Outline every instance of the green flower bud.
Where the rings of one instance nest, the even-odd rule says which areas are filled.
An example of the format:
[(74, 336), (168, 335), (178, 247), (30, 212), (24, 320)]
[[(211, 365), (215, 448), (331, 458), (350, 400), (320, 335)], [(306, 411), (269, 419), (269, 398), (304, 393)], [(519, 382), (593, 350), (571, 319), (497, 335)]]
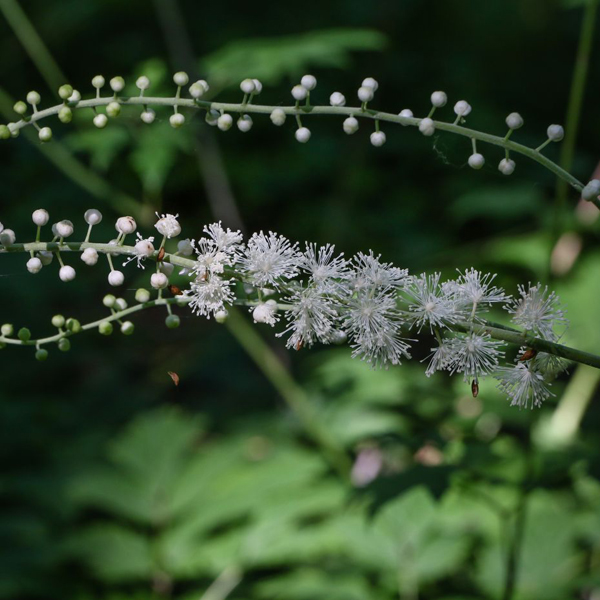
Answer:
[(121, 332), (125, 335), (129, 335), (133, 334), (134, 330), (134, 324), (130, 321), (126, 321), (121, 324)]
[(58, 314), (52, 317), (52, 325), (57, 328), (63, 328), (65, 324), (65, 320), (64, 316)]
[(31, 338), (31, 333), (29, 329), (25, 328), (21, 328), (18, 332), (18, 337), (21, 341), (26, 342)]
[(47, 142), (51, 141), (52, 137), (52, 131), (50, 127), (44, 127), (39, 130), (38, 135), (40, 141), (43, 142)]
[(24, 115), (27, 111), (27, 106), (25, 102), (21, 101), (17, 101), (14, 105), (13, 108), (16, 113), (20, 115)]
[(35, 357), (38, 361), (44, 361), (46, 360), (48, 356), (48, 352), (46, 349), (40, 348), (36, 350)]
[(70, 107), (66, 106), (62, 106), (58, 113), (58, 117), (61, 122), (66, 124), (71, 122), (73, 117), (73, 113)]
[(70, 350), (71, 346), (70, 340), (67, 338), (61, 338), (58, 343), (58, 347), (60, 351), (66, 352)]
[(111, 294), (106, 294), (103, 299), (103, 303), (105, 307), (110, 308), (114, 307), (115, 301), (116, 303), (116, 298), (115, 296)]
[(11, 137), (11, 133), (9, 129), (6, 125), (0, 125), (0, 139), (4, 139), (2, 140), (8, 139)]
[(68, 100), (73, 93), (73, 91), (74, 91), (72, 86), (68, 84), (64, 84), (59, 88), (58, 93), (61, 99), (66, 100)]
[(121, 105), (117, 102), (110, 102), (107, 106), (106, 108), (106, 112), (108, 116), (113, 118), (118, 117), (121, 111)]
[(67, 330), (72, 331), (70, 332), (76, 333), (80, 332), (82, 328), (81, 324), (78, 320), (73, 318), (70, 318), (66, 320), (66, 326)]
[(14, 329), (12, 324), (6, 323), (1, 326), (0, 331), (2, 335), (2, 336), (7, 337), (12, 336), (14, 332)]
[(126, 309), (128, 305), (126, 300), (123, 298), (117, 298), (115, 301), (115, 309), (117, 309), (121, 311)]
[(99, 330), (100, 334), (105, 335), (110, 335), (113, 331), (113, 326), (111, 322), (107, 321), (104, 321), (99, 324)]
[(135, 300), (140, 303), (144, 303), (149, 301), (151, 296), (149, 291), (143, 288), (138, 288), (140, 289), (136, 290), (135, 296)]
[(165, 322), (166, 326), (170, 329), (174, 329), (179, 327), (180, 325), (180, 318), (178, 315), (172, 314), (167, 316)]

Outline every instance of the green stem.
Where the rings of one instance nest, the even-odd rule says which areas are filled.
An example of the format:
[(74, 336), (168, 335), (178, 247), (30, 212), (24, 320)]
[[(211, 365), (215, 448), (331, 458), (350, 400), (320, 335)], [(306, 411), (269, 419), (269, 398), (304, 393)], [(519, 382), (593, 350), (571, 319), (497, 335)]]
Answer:
[(236, 339), (302, 422), (307, 432), (321, 445), (335, 468), (342, 477), (346, 479), (349, 474), (351, 465), (348, 457), (344, 451), (323, 425), (318, 413), (314, 408), (304, 390), (296, 383), (275, 353), (250, 324), (244, 319), (236, 309), (229, 308), (229, 317), (226, 323), (230, 331)]
[[(178, 107), (207, 110), (214, 109), (224, 112), (270, 114), (276, 107), (289, 115), (298, 115), (300, 110), (307, 115), (325, 115), (354, 116), (412, 126), (418, 126), (422, 119), (401, 117), (395, 114), (370, 110), (361, 111), (355, 107), (312, 106), (307, 110), (293, 106), (270, 106), (253, 104), (245, 106), (238, 104), (213, 102), (182, 98), (138, 97), (120, 97), (119, 102), (124, 105), (148, 105)], [(537, 150), (501, 137), (478, 131), (451, 123), (436, 121), (435, 126), (437, 131), (444, 131), (501, 147), (514, 153), (523, 155), (537, 162), (565, 181), (580, 193), (585, 185), (557, 164), (539, 152), (547, 143), (542, 144)], [(12, 133), (40, 120), (58, 113), (63, 104), (42, 110), (28, 118), (8, 125)], [(84, 100), (77, 103), (67, 103), (73, 108), (89, 108), (106, 105), (114, 99), (111, 95), (107, 97)], [(596, 199), (592, 202), (600, 208), (600, 200)]]

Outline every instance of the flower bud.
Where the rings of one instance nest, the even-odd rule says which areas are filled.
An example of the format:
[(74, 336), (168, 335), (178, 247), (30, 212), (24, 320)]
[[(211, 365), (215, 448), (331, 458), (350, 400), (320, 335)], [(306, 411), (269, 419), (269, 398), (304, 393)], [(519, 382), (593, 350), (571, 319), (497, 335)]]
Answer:
[(93, 266), (97, 264), (98, 258), (98, 252), (93, 248), (86, 248), (81, 255), (81, 259), (85, 264), (89, 266)]
[(130, 321), (126, 321), (121, 324), (121, 325), (120, 329), (122, 334), (127, 335), (132, 335), (134, 332), (134, 328), (135, 330), (134, 324)]
[(171, 115), (169, 119), (170, 124), (173, 128), (177, 129), (182, 127), (183, 126), (185, 122), (185, 118), (183, 114), (179, 113), (174, 113), (176, 114)]
[(71, 347), (71, 343), (69, 339), (65, 337), (62, 337), (58, 342), (58, 349), (63, 352), (65, 352), (69, 351)]
[(296, 130), (295, 135), (296, 140), (301, 143), (305, 143), (308, 142), (311, 136), (311, 133), (309, 129), (305, 127), (301, 127)]
[(103, 321), (99, 324), (98, 329), (100, 334), (105, 335), (110, 335), (113, 331), (113, 326), (111, 322), (109, 321)]
[(227, 131), (231, 128), (233, 123), (233, 119), (231, 115), (227, 114), (223, 114), (218, 118), (217, 123), (218, 128), (222, 131)]
[(253, 80), (251, 79), (245, 79), (241, 82), (240, 87), (241, 91), (245, 94), (253, 94), (255, 90), (255, 84)]
[(549, 126), (547, 130), (547, 134), (549, 139), (555, 142), (561, 141), (564, 137), (564, 131), (563, 127), (559, 125), (554, 124)]
[(49, 220), (49, 213), (44, 209), (36, 209), (32, 214), (32, 220), (34, 224), (41, 227), (47, 224)]
[(149, 257), (154, 253), (155, 249), (153, 243), (148, 239), (142, 239), (137, 242), (134, 247), (137, 254), (141, 256)]
[(472, 109), (471, 105), (465, 100), (461, 100), (456, 103), (454, 107), (454, 111), (456, 115), (461, 117), (465, 117), (471, 113)]
[(108, 308), (113, 308), (115, 304), (116, 300), (115, 296), (111, 294), (108, 294), (104, 296), (103, 301), (103, 305)]
[(116, 298), (115, 300), (115, 304), (114, 308), (119, 311), (122, 311), (126, 309), (128, 305), (125, 299), (123, 298)]
[(346, 134), (350, 135), (355, 133), (359, 128), (359, 124), (358, 120), (354, 117), (347, 117), (343, 123), (343, 129)]
[(189, 90), (190, 94), (193, 98), (198, 99), (204, 95), (209, 89), (207, 82), (203, 80), (199, 80), (190, 86)]
[(240, 117), (237, 122), (237, 128), (242, 132), (249, 132), (253, 125), (253, 120), (249, 115), (245, 114)]
[(180, 319), (179, 315), (171, 314), (166, 317), (165, 322), (167, 328), (172, 329), (178, 328), (180, 325)]
[(36, 351), (35, 356), (36, 360), (37, 360), (41, 362), (46, 360), (48, 356), (48, 352), (47, 350), (42, 348), (38, 348)]
[(374, 89), (371, 87), (363, 86), (359, 88), (357, 95), (360, 101), (363, 102), (368, 102), (372, 100), (374, 96)]
[(94, 226), (98, 224), (102, 221), (102, 213), (97, 209), (88, 209), (84, 214), (84, 218), (87, 224)]
[(524, 125), (524, 121), (519, 113), (513, 112), (507, 116), (505, 121), (508, 127), (512, 130), (518, 129)]
[(51, 141), (52, 137), (52, 131), (50, 127), (44, 127), (39, 130), (38, 135), (40, 141), (43, 142), (47, 142)]
[(61, 99), (64, 100), (68, 100), (73, 93), (73, 91), (74, 91), (72, 86), (68, 84), (63, 84), (65, 85), (60, 86), (58, 90), (58, 94)]
[(125, 82), (122, 76), (117, 76), (110, 79), (110, 86), (113, 91), (117, 93), (121, 92), (124, 88), (125, 86)]
[(515, 170), (516, 166), (515, 162), (511, 159), (504, 158), (500, 162), (498, 168), (501, 173), (507, 176), (512, 174)]
[(130, 234), (136, 231), (137, 226), (135, 221), (133, 217), (129, 216), (125, 216), (119, 218), (116, 223), (115, 228), (119, 233), (126, 234)]
[(271, 113), (270, 118), (273, 124), (277, 126), (281, 126), (285, 123), (286, 115), (284, 111), (280, 108), (275, 108)]
[(0, 234), (0, 243), (5, 246), (14, 244), (16, 240), (16, 236), (13, 230), (9, 229), (4, 229)]
[(301, 84), (306, 90), (311, 91), (315, 89), (317, 84), (317, 82), (316, 78), (312, 75), (304, 75), (301, 79)]
[(362, 84), (362, 87), (367, 87), (372, 88), (374, 92), (377, 91), (378, 87), (378, 83), (375, 79), (371, 77), (368, 77), (363, 80)]
[(432, 136), (435, 131), (435, 125), (434, 121), (430, 118), (423, 118), (419, 124), (419, 130), (423, 135), (428, 136)]
[(36, 257), (33, 257), (28, 260), (26, 265), (29, 272), (33, 274), (37, 274), (42, 268), (42, 263), (40, 259)]
[(597, 199), (600, 194), (600, 180), (594, 179), (589, 182), (582, 190), (582, 197), (586, 200), (591, 201)]
[(140, 303), (145, 303), (149, 301), (151, 296), (149, 291), (143, 288), (140, 288), (136, 290), (135, 296), (135, 300)]
[(20, 329), (19, 330), (17, 334), (18, 337), (21, 341), (26, 342), (31, 338), (31, 333), (29, 329), (24, 327)]
[(81, 323), (76, 319), (74, 318), (68, 318), (66, 321), (65, 325), (67, 330), (72, 332), (75, 333), (79, 333), (82, 329)]
[(384, 132), (380, 131), (376, 131), (376, 132), (371, 133), (370, 138), (371, 144), (376, 147), (380, 147), (385, 144), (386, 140), (386, 136)]
[[(414, 116), (413, 112), (409, 109), (404, 109), (397, 115), (404, 118), (413, 118)], [(406, 126), (409, 124), (407, 123), (401, 123), (402, 126)]]
[(177, 237), (181, 232), (181, 227), (177, 219), (178, 215), (167, 214), (165, 215), (160, 215), (160, 217), (156, 223), (155, 227), (160, 234), (169, 238)]
[(68, 99), (69, 102), (76, 103), (80, 101), (81, 99), (81, 95), (79, 91), (77, 90), (73, 90), (73, 92), (69, 98)]
[(216, 322), (221, 324), (225, 323), (228, 318), (229, 314), (227, 310), (223, 309), (218, 311), (214, 313), (214, 315)]
[(39, 257), (44, 267), (45, 266), (50, 265), (52, 261), (54, 256), (53, 252), (49, 251), (39, 251), (38, 253), (38, 257)]
[(66, 124), (71, 122), (73, 117), (73, 113), (70, 107), (66, 106), (62, 106), (59, 111), (58, 113), (58, 117), (61, 122)]
[(98, 75), (94, 77), (93, 76), (92, 83), (91, 81), (93, 87), (97, 89), (101, 89), (105, 84), (105, 79), (102, 75)]
[(254, 78), (252, 80), (255, 86), (254, 95), (257, 95), (261, 93), (263, 88), (263, 86), (261, 82), (258, 79)]
[(173, 80), (176, 85), (180, 87), (185, 86), (189, 83), (189, 78), (188, 74), (182, 71), (179, 71), (173, 75)]
[(118, 102), (114, 101), (111, 101), (106, 107), (106, 112), (109, 117), (114, 118), (118, 117), (121, 111), (121, 106)]
[(13, 325), (8, 323), (6, 323), (2, 325), (0, 329), (0, 333), (5, 337), (9, 337), (13, 335), (14, 331)]
[(104, 114), (100, 113), (96, 115), (95, 115), (93, 119), (93, 123), (97, 128), (102, 129), (107, 126), (108, 121), (108, 117)]
[(148, 108), (142, 112), (140, 116), (141, 119), (144, 123), (149, 124), (153, 123), (156, 117), (156, 114), (154, 110), (150, 108)]
[(156, 289), (165, 289), (168, 284), (168, 277), (163, 273), (159, 272), (155, 273), (151, 276), (151, 286)]
[(215, 109), (211, 109), (207, 111), (205, 118), (206, 123), (211, 126), (216, 126), (219, 118), (220, 116), (220, 112)]
[(293, 98), (298, 101), (302, 101), (302, 100), (306, 99), (307, 95), (308, 95), (308, 91), (304, 86), (300, 85), (295, 85), (292, 89), (291, 93), (292, 93)]
[(63, 220), (55, 224), (54, 229), (57, 235), (62, 238), (66, 238), (72, 235), (74, 231), (73, 223), (69, 220)]
[(191, 256), (193, 253), (193, 247), (189, 239), (185, 239), (187, 240), (182, 240), (178, 242), (177, 249), (178, 253), (182, 256)]
[(11, 138), (11, 132), (9, 128), (5, 125), (0, 125), (0, 139), (6, 140)]
[(142, 91), (148, 89), (150, 82), (149, 78), (145, 76), (140, 76), (136, 81), (136, 87)]
[(41, 99), (40, 94), (35, 91), (31, 91), (27, 94), (26, 98), (27, 102), (32, 105), (35, 106), (40, 103)]
[(22, 116), (23, 114), (24, 116), (27, 111), (27, 106), (25, 102), (21, 101), (17, 101), (13, 106), (13, 110), (18, 114)]
[(51, 322), (53, 326), (57, 328), (61, 328), (64, 327), (66, 321), (63, 315), (58, 314), (53, 316)]
[(112, 270), (108, 276), (108, 281), (111, 286), (117, 287), (123, 284), (124, 280), (124, 274), (120, 271), (116, 270)]
[(431, 94), (431, 102), (434, 107), (439, 108), (445, 106), (447, 102), (448, 98), (446, 93), (442, 91), (437, 91)]
[(339, 92), (335, 92), (330, 95), (330, 105), (333, 106), (345, 106), (346, 102), (345, 96)]
[(76, 275), (75, 269), (68, 265), (61, 267), (59, 274), (60, 279), (64, 282), (69, 282), (75, 279)]
[(479, 153), (474, 153), (469, 157), (468, 162), (469, 166), (474, 169), (477, 170), (481, 169), (485, 163), (485, 158)]
[(165, 274), (168, 278), (173, 273), (174, 269), (174, 265), (168, 262), (160, 262), (158, 266), (160, 272)]

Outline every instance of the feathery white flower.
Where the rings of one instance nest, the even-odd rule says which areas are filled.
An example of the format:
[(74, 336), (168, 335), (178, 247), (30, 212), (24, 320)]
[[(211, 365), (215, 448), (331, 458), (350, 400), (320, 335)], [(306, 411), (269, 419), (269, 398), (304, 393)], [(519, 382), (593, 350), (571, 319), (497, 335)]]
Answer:
[(152, 255), (155, 249), (153, 245), (154, 237), (143, 238), (141, 234), (138, 231), (136, 235), (137, 239), (134, 247), (136, 254), (131, 256), (123, 262), (123, 267), (136, 259), (138, 268), (144, 269), (143, 261), (147, 258)]
[(277, 313), (278, 308), (276, 301), (271, 299), (259, 304), (255, 307), (249, 309), (252, 312), (254, 323), (265, 323), (273, 327), (279, 320), (279, 316)]
[(498, 359), (504, 355), (504, 351), (498, 349), (504, 345), (503, 341), (493, 339), (488, 335), (481, 335), (471, 332), (467, 334), (459, 334), (451, 339), (452, 355), (447, 367), (451, 374), (457, 373), (463, 373), (463, 380), (467, 383), (471, 378), (476, 380), (495, 370), (498, 365)]
[(235, 297), (230, 287), (233, 280), (226, 280), (216, 275), (212, 275), (209, 279), (203, 279), (199, 276), (190, 284), (190, 289), (183, 291), (185, 295), (191, 298), (189, 305), (194, 313), (198, 315), (203, 315), (210, 319), (210, 315), (224, 309), (225, 304), (232, 304), (235, 299)]
[(221, 221), (204, 226), (203, 230), (212, 240), (218, 250), (229, 254), (234, 253), (238, 248), (242, 241), (243, 237), (240, 231), (233, 231), (227, 227), (226, 231), (221, 225)]
[(303, 270), (310, 274), (310, 281), (316, 285), (319, 290), (328, 293), (335, 293), (349, 276), (348, 261), (343, 258), (343, 253), (334, 258), (335, 246), (328, 244), (317, 248), (316, 244), (312, 243), (306, 243), (306, 249), (300, 259), (300, 265)]
[(370, 289), (402, 288), (407, 282), (408, 274), (408, 270), (395, 267), (390, 263), (383, 263), (379, 261), (380, 256), (374, 256), (371, 250), (368, 255), (363, 253), (358, 253), (353, 259), (354, 266), (356, 271), (352, 284), (355, 290)]
[(197, 241), (193, 240), (191, 243), (197, 255), (196, 263), (192, 270), (195, 275), (202, 279), (205, 279), (210, 276), (216, 274), (222, 274), (226, 266), (232, 266), (234, 263), (234, 258), (229, 254), (219, 249), (212, 239), (202, 238)]
[(285, 301), (292, 306), (286, 313), (288, 326), (278, 337), (291, 333), (285, 346), (299, 350), (302, 347), (310, 347), (317, 340), (323, 343), (331, 343), (338, 318), (337, 311), (329, 298), (317, 288), (312, 287), (295, 290)]
[(502, 302), (506, 302), (509, 298), (502, 289), (491, 285), (497, 275), (488, 273), (485, 274), (473, 268), (471, 268), (460, 274), (454, 285), (449, 283), (447, 290), (453, 289), (455, 295), (458, 303), (463, 304), (466, 309), (470, 309), (474, 317), (476, 310), (485, 310), (486, 306), (496, 303)]
[(404, 290), (406, 294), (412, 302), (408, 307), (411, 314), (410, 320), (413, 325), (417, 326), (419, 333), (424, 325), (429, 325), (429, 329), (445, 327), (448, 322), (454, 322), (456, 318), (454, 300), (445, 293), (439, 283), (441, 274), (437, 273), (429, 275), (424, 273), (419, 276), (410, 278)]
[(452, 338), (445, 338), (436, 348), (432, 348), (431, 353), (428, 357), (430, 361), (425, 373), (428, 378), (437, 371), (449, 369), (448, 368), (451, 363), (454, 351), (453, 340)]
[(297, 248), (297, 243), (292, 245), (286, 237), (270, 232), (266, 236), (262, 231), (252, 235), (239, 260), (240, 267), (245, 273), (250, 283), (257, 287), (273, 287), (279, 290), (280, 278), (290, 279), (297, 275), (299, 267), (300, 257)]
[(529, 283), (527, 291), (523, 285), (518, 286), (520, 298), (515, 298), (505, 307), (507, 311), (513, 314), (512, 321), (517, 325), (547, 340), (556, 341), (560, 336), (553, 330), (557, 326), (568, 326), (568, 320), (555, 292), (548, 292), (547, 286), (542, 289), (541, 282), (534, 286)]
[(502, 367), (498, 369), (495, 377), (499, 382), (498, 386), (501, 391), (507, 394), (511, 401), (511, 406), (517, 405), (520, 408), (528, 408), (539, 407), (551, 394), (545, 381), (543, 375), (532, 366), (519, 363), (511, 367)]

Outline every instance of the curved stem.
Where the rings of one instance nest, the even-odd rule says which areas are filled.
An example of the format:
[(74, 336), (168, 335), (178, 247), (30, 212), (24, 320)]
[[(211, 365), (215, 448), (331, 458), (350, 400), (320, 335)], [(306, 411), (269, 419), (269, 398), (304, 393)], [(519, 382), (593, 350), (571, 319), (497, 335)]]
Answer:
[[(502, 340), (520, 346), (526, 346), (540, 351), (594, 367), (600, 369), (600, 356), (533, 336), (525, 331), (519, 331), (508, 327), (487, 322), (480, 323), (474, 322), (460, 322), (453, 324), (447, 324), (450, 329), (489, 335), (495, 339)], [(33, 242), (8, 245), (0, 250), (0, 254), (43, 251), (78, 252), (89, 248), (93, 248), (102, 253), (114, 255), (137, 255), (135, 248), (131, 246), (107, 244), (91, 242)], [(195, 260), (166, 252), (162, 260), (189, 269), (193, 269), (197, 265)], [(125, 310), (135, 312), (144, 308), (156, 305), (157, 301), (153, 303), (148, 303)], [(21, 344), (19, 340), (10, 341), (0, 336), (0, 342)], [(280, 303), (277, 307), (281, 310), (286, 310), (290, 307)], [(252, 307), (255, 303), (252, 301), (240, 302)], [(156, 260), (159, 251), (155, 252), (149, 259)], [(45, 338), (36, 342), (45, 343), (49, 340)], [(99, 325), (99, 321), (92, 324), (87, 328)], [(31, 340), (32, 344), (37, 341)]]
[[(286, 106), (272, 106), (252, 104), (224, 103), (173, 97), (169, 98), (142, 96), (144, 97), (119, 97), (118, 102), (124, 105), (144, 106), (149, 105), (224, 111), (223, 112), (269, 114), (276, 108), (281, 110), (286, 114), (295, 116), (304, 115), (327, 115), (352, 116), (417, 127), (423, 119), (412, 117), (401, 117), (395, 114), (368, 109), (363, 111), (358, 107), (310, 106), (306, 107)], [(557, 164), (543, 155), (540, 151), (515, 142), (501, 136), (496, 136), (451, 123), (434, 121), (437, 130), (444, 131), (501, 147), (511, 152), (523, 155), (537, 162), (552, 172), (579, 192), (583, 189), (584, 184)], [(25, 119), (9, 125), (10, 132), (14, 133), (27, 126), (58, 113), (63, 104), (38, 111)], [(68, 103), (73, 108), (92, 108), (106, 105), (114, 100), (114, 96), (109, 96)], [(592, 201), (600, 208), (600, 200), (596, 199)]]

